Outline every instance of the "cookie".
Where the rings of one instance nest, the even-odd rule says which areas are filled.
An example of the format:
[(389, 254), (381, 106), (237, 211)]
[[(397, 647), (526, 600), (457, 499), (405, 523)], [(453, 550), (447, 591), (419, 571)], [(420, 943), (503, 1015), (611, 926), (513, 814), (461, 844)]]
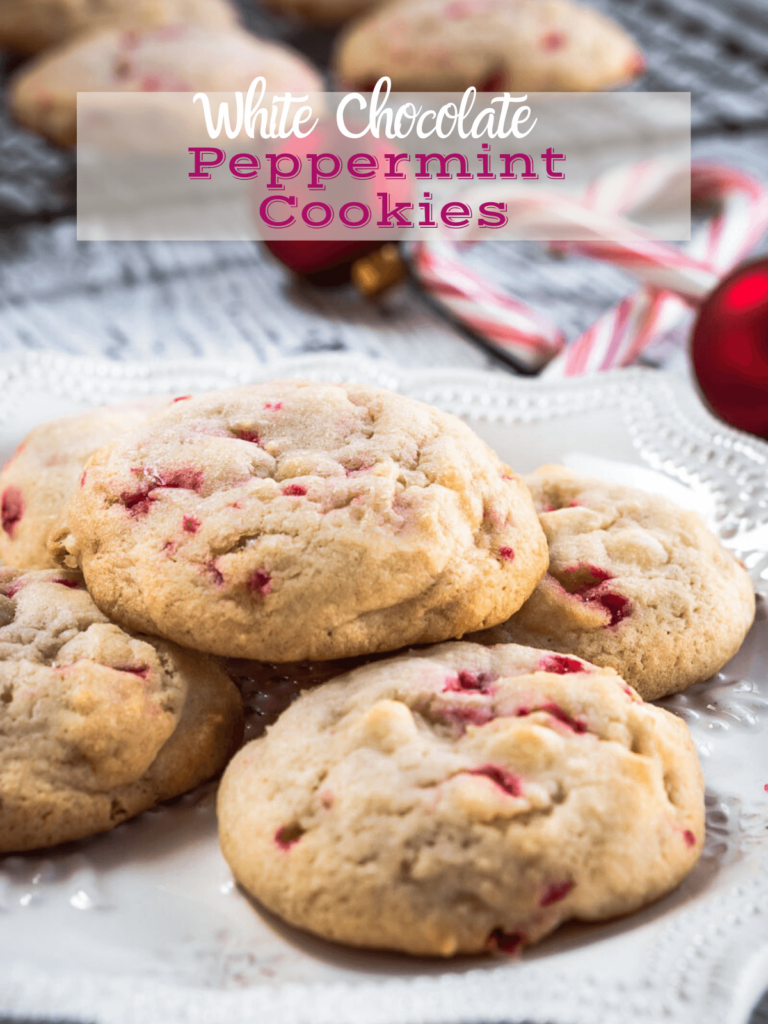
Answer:
[(117, 24), (139, 28), (179, 23), (192, 23), (211, 29), (222, 29), (236, 26), (239, 22), (238, 10), (227, 0), (3, 0), (0, 4), (0, 48), (33, 53), (58, 45), (75, 36), (95, 29)]
[(79, 573), (56, 571), (24, 572), (0, 568), (0, 794), (0, 852), (16, 852), (48, 846), (106, 831), (164, 800), (186, 792), (220, 771), (241, 741), (243, 720), (239, 692), (216, 661), (152, 637), (132, 635), (109, 621), (94, 604)]
[(547, 566), (547, 548), (528, 490), (463, 421), (430, 406), (371, 386), (294, 382), (251, 385), (214, 392), (179, 403), (94, 455), (51, 540), (59, 563), (80, 566), (100, 609), (121, 623), (213, 654), (276, 662), (333, 659), (446, 639), (505, 620), (530, 594)]
[(755, 616), (755, 595), (746, 570), (692, 511), (682, 509), (666, 498), (624, 486), (583, 477), (558, 466), (546, 466), (524, 479), (531, 489), (549, 545), (550, 569), (526, 604), (511, 620), (477, 638), (485, 643), (516, 642), (572, 654), (615, 669), (648, 701), (676, 692), (713, 675), (737, 652)]
[(394, 91), (462, 91), (473, 85), (481, 92), (594, 91), (622, 86), (637, 76), (644, 67), (641, 51), (625, 30), (605, 15), (567, 0), (393, 0), (353, 23), (341, 39), (335, 55), (335, 74), (343, 88), (371, 88), (382, 75), (390, 76)]
[(136, 31), (105, 29), (78, 38), (22, 67), (9, 87), (11, 112), (21, 124), (65, 147), (76, 143), (77, 92), (246, 92), (254, 78), (264, 75), (271, 91), (289, 90), (300, 94), (322, 91), (322, 79), (306, 59), (284, 46), (267, 41), (240, 30), (216, 31), (193, 25), (175, 25), (152, 30)]
[(52, 526), (78, 482), (85, 462), (94, 451), (166, 407), (170, 403), (168, 398), (152, 398), (114, 406), (106, 406), (47, 422), (32, 430), (0, 472), (0, 558), (5, 565), (33, 569), (52, 568), (55, 564), (47, 549), (47, 540)]
[(447, 956), (495, 950), (510, 953), (537, 942), (568, 918), (595, 921), (632, 911), (674, 888), (693, 867), (701, 851), (704, 832), (703, 782), (693, 743), (683, 720), (644, 702), (614, 672), (547, 652), (511, 645), (486, 648), (470, 643), (448, 643), (362, 667), (298, 698), (264, 736), (246, 745), (227, 767), (218, 795), (220, 845), (237, 881), (256, 899), (292, 924), (334, 941), (417, 954)]

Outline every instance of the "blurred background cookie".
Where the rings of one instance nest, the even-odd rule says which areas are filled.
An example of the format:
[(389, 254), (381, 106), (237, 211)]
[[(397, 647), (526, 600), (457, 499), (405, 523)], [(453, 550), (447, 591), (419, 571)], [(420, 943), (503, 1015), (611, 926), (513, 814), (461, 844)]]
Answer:
[(0, 568), (0, 693), (2, 697), (2, 743), (0, 747), (0, 852), (22, 851), (78, 839), (109, 829), (164, 800), (182, 794), (222, 770), (242, 737), (242, 708), (238, 690), (215, 661), (157, 639), (129, 634), (99, 613), (77, 572), (26, 572)]
[(178, 24), (139, 32), (110, 28), (83, 35), (20, 68), (10, 88), (10, 110), (20, 123), (65, 147), (76, 144), (77, 92), (209, 92), (246, 91), (255, 77), (265, 76), (272, 91), (317, 92), (324, 88), (320, 75), (307, 60), (285, 46), (267, 41), (241, 30), (213, 30), (195, 25)]
[(99, 28), (118, 25), (136, 28), (144, 28), (181, 23), (190, 23), (213, 29), (223, 29), (237, 25), (240, 19), (236, 7), (227, 0), (2, 0), (0, 7), (0, 48), (12, 49), (27, 53), (34, 53), (59, 44), (79, 34)]
[(646, 699), (655, 699), (681, 690), (714, 674), (738, 651), (755, 617), (755, 594), (746, 570), (707, 528), (700, 516), (658, 495), (577, 475), (560, 466), (545, 466), (524, 478), (531, 489), (549, 545), (550, 568), (525, 606), (506, 623), (481, 635), (480, 642), (514, 642), (549, 648), (614, 668)]
[(342, 36), (335, 56), (335, 74), (342, 88), (371, 88), (382, 75), (390, 76), (393, 90), (456, 91), (475, 86), (480, 91), (596, 91), (628, 84), (645, 66), (640, 49), (625, 30), (605, 15), (569, 0), (394, 0), (356, 21)]
[(0, 472), (0, 558), (6, 565), (32, 569), (43, 569), (56, 565), (47, 550), (47, 541), (52, 525), (79, 481), (84, 464), (94, 451), (167, 406), (170, 400), (162, 397), (98, 408), (47, 422), (32, 430)]
[(693, 867), (701, 851), (704, 829), (703, 781), (693, 743), (683, 720), (644, 702), (611, 670), (578, 663), (561, 675), (557, 655), (506, 644), (490, 649), (467, 643), (448, 643), (360, 668), (299, 697), (263, 737), (246, 745), (227, 768), (219, 792), (218, 813), (221, 848), (237, 880), (255, 897), (292, 924), (332, 940), (423, 955), (447, 956), (498, 950), (509, 954), (538, 941), (570, 917), (593, 921), (632, 911), (675, 887)]

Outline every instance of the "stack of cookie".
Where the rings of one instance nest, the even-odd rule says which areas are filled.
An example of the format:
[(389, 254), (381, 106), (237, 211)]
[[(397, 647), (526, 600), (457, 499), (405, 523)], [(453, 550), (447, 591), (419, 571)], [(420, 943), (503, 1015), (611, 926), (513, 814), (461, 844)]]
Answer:
[(645, 700), (680, 689), (717, 671), (741, 644), (755, 611), (748, 575), (693, 513), (641, 492), (584, 479), (552, 466), (522, 481), (459, 419), (411, 399), (363, 385), (274, 382), (98, 412), (38, 428), (0, 475), (1, 556), (21, 568), (0, 571), (0, 730), (8, 739), (0, 761), (0, 849), (25, 850), (101, 831), (221, 771), (239, 744), (243, 726), (240, 699), (219, 658), (281, 664), (357, 657), (357, 666), (303, 692), (270, 729), (238, 752), (226, 768), (219, 798), (220, 843), (234, 874), (247, 891), (289, 922), (336, 941), (425, 955), (518, 951), (569, 919), (596, 920), (633, 910), (675, 887), (697, 861), (704, 837), (702, 778), (685, 723)]

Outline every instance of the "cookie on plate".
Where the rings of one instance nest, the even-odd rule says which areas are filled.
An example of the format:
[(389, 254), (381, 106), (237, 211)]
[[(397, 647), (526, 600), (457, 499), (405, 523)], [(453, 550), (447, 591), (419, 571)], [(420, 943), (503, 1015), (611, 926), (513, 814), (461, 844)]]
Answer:
[(333, 659), (442, 640), (506, 620), (530, 594), (548, 565), (546, 544), (528, 490), (461, 419), (419, 402), (371, 386), (284, 381), (226, 389), (181, 402), (94, 455), (51, 540), (59, 563), (81, 566), (96, 603), (116, 621), (211, 653), (274, 662)]
[(32, 53), (60, 44), (74, 36), (94, 29), (116, 24), (140, 28), (187, 22), (213, 29), (229, 28), (239, 23), (238, 10), (227, 0), (3, 0), (0, 4), (0, 48)]
[(243, 723), (241, 700), (236, 687), (216, 661), (152, 637), (132, 635), (109, 621), (95, 606), (79, 573), (58, 571), (25, 572), (0, 568), (0, 794), (0, 852), (15, 852), (48, 846), (105, 831), (164, 800), (186, 792), (220, 771), (241, 741)]
[(595, 91), (626, 85), (642, 71), (644, 64), (640, 50), (624, 29), (603, 14), (568, 0), (393, 0), (356, 21), (341, 38), (335, 57), (335, 74), (343, 88), (371, 88), (382, 75), (390, 76), (394, 91), (462, 91), (473, 85), (480, 91)]
[(362, 667), (298, 698), (264, 735), (245, 746), (227, 767), (218, 794), (220, 845), (236, 879), (249, 893), (290, 923), (336, 941), (415, 954), (448, 956), (494, 950), (510, 953), (538, 941), (568, 918), (594, 921), (633, 911), (674, 888), (698, 861), (704, 834), (703, 782), (693, 743), (684, 721), (643, 701), (615, 672), (551, 653), (510, 644), (489, 648), (458, 641)]
[(529, 601), (508, 622), (475, 638), (485, 643), (513, 642), (545, 647), (615, 668), (647, 700), (655, 699), (681, 690), (714, 674), (738, 651), (755, 617), (755, 596), (746, 570), (707, 528), (699, 516), (658, 495), (577, 475), (560, 466), (545, 466), (525, 478), (532, 492), (549, 545), (551, 566)]
[(91, 454), (123, 432), (143, 422), (169, 404), (168, 398), (150, 398), (120, 405), (101, 407), (43, 423), (32, 430), (0, 472), (0, 558), (6, 565), (32, 569), (48, 568), (56, 565), (47, 548), (47, 540), (52, 526), (78, 482), (84, 465)]
[(246, 91), (255, 77), (264, 76), (271, 91), (289, 90), (295, 93), (316, 93), (324, 88), (321, 77), (305, 58), (284, 46), (257, 37), (239, 29), (217, 31), (194, 25), (176, 25), (141, 31), (103, 29), (75, 39), (26, 65), (15, 75), (10, 88), (10, 110), (21, 124), (63, 146), (75, 145), (77, 134), (77, 92), (210, 92)]

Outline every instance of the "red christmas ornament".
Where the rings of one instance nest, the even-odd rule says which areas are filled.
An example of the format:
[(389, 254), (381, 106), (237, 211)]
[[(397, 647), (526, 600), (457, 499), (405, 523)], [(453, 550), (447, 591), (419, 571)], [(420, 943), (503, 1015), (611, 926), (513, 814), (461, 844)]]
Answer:
[(714, 413), (733, 426), (768, 439), (768, 258), (761, 258), (740, 266), (722, 282), (702, 304), (692, 335), (692, 358), (695, 374), (704, 397)]
[[(332, 286), (348, 282), (352, 275), (352, 266), (357, 260), (382, 248), (387, 242), (375, 228), (363, 233), (363, 237), (337, 240), (320, 237), (308, 239), (274, 238), (264, 240), (263, 245), (290, 270), (317, 285)], [(374, 137), (368, 137), (363, 141), (343, 138), (335, 128), (333, 122), (322, 122), (304, 139), (291, 138), (283, 147), (283, 151), (300, 157), (306, 164), (310, 154), (334, 153), (346, 163), (354, 153), (364, 152), (377, 157), (381, 171), (385, 169), (385, 155), (392, 150), (392, 146)], [(395, 202), (410, 198), (411, 182), (405, 178), (382, 182), (381, 177), (366, 180), (367, 201), (375, 211), (377, 202), (376, 193), (384, 188), (392, 195)], [(291, 193), (299, 196), (300, 206), (309, 201), (327, 199), (326, 194), (306, 190), (306, 169), (302, 184), (288, 187)]]

